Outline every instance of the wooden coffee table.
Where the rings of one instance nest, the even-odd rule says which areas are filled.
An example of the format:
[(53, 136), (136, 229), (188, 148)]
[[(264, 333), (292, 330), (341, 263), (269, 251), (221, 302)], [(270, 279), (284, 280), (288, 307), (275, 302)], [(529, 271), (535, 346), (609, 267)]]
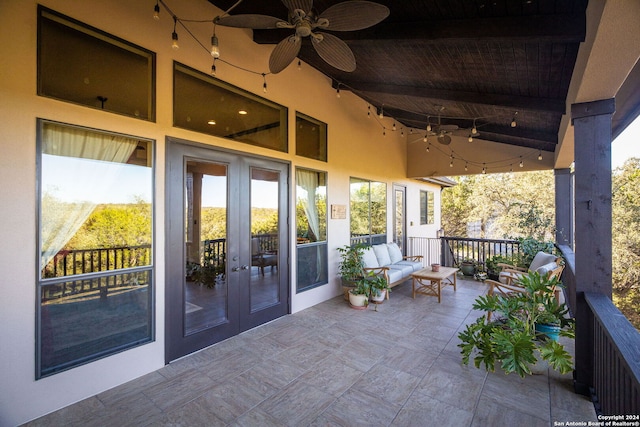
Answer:
[(412, 295), (415, 300), (416, 293), (438, 297), (438, 303), (441, 303), (441, 291), (442, 287), (451, 284), (456, 292), (456, 272), (460, 270), (458, 268), (444, 267), (440, 267), (439, 271), (435, 272), (430, 268), (426, 268), (418, 271), (412, 274)]

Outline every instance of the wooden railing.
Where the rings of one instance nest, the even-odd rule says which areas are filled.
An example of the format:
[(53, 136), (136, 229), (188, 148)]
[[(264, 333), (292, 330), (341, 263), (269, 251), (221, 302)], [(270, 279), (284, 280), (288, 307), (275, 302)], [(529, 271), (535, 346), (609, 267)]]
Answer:
[[(604, 415), (633, 415), (638, 416), (640, 412), (640, 334), (607, 296), (597, 293), (585, 293), (584, 296), (590, 310), (590, 317), (592, 321), (592, 345), (588, 346), (592, 350), (593, 376), (592, 385), (596, 408)], [(636, 418), (629, 421), (636, 422), (640, 421)]]
[(61, 250), (56, 254), (46, 267), (43, 276), (46, 278), (72, 276), (83, 274), (113, 270), (132, 268), (151, 264), (151, 245), (147, 245), (107, 248), (100, 248), (69, 250)]
[(496, 255), (510, 256), (520, 254), (520, 244), (518, 240), (500, 239), (485, 239), (454, 237), (441, 237), (441, 256), (440, 263), (444, 266), (459, 266), (463, 260), (472, 260), (478, 265), (486, 265), (486, 260)]

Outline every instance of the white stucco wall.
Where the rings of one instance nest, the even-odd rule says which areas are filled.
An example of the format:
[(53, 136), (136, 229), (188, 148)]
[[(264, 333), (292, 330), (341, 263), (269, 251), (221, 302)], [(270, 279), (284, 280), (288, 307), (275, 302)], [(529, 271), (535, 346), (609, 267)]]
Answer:
[[(393, 119), (382, 119), (388, 130), (385, 138), (376, 119), (368, 119), (366, 102), (343, 90), (338, 100), (328, 78), (303, 64), (302, 71), (293, 65), (280, 74), (267, 76), (268, 94), (262, 94), (262, 77), (245, 73), (218, 62), (218, 78), (272, 100), (289, 108), (289, 153), (281, 153), (172, 127), (172, 77), (174, 59), (206, 73), (211, 68), (211, 57), (179, 28), (181, 49), (174, 51), (170, 48), (173, 21), (163, 9), (159, 23), (151, 18), (155, 1), (41, 0), (43, 5), (157, 53), (156, 86), (157, 121), (152, 123), (37, 96), (36, 83), (37, 2), (28, 0), (2, 0), (0, 6), (0, 92), (0, 242), (0, 345), (0, 426), (22, 423), (160, 368), (164, 363), (164, 323), (165, 137), (170, 136), (289, 161), (292, 173), (299, 166), (328, 172), (328, 204), (349, 205), (349, 176), (387, 182), (388, 196), (388, 235), (391, 236), (391, 190), (394, 183), (407, 186), (407, 225), (407, 235), (433, 237), (439, 227), (440, 188), (407, 179), (406, 139), (390, 129)], [(155, 233), (155, 342), (145, 345), (39, 380), (35, 380), (36, 241), (36, 118), (41, 118), (148, 138), (156, 140), (155, 187), (156, 228)], [(338, 247), (349, 243), (349, 219), (328, 219), (330, 284), (299, 294), (295, 294), (295, 283), (291, 283), (292, 313), (335, 296), (341, 292), (337, 275)], [(261, 72), (266, 71), (271, 47), (252, 43), (250, 31), (217, 27), (223, 59), (242, 67)], [(296, 110), (327, 123), (329, 142), (327, 163), (295, 156), (295, 114)], [(180, 18), (212, 19), (219, 13), (206, 0), (168, 1), (169, 5)], [(419, 227), (419, 189), (433, 190), (436, 196), (436, 224)], [(205, 44), (211, 37), (211, 25), (194, 25), (193, 30)], [(296, 278), (295, 246), (291, 246), (291, 277)], [(290, 194), (291, 218), (295, 218), (292, 187)], [(291, 222), (291, 235), (295, 236), (295, 224)]]

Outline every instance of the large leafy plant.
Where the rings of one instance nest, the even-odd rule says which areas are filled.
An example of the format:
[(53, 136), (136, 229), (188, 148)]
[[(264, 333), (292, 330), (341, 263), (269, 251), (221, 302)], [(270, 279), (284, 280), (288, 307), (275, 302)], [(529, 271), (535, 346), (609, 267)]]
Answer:
[(346, 245), (342, 247), (337, 248), (340, 254), (341, 258), (339, 265), (339, 272), (341, 277), (345, 280), (353, 283), (364, 276), (364, 263), (362, 258), (365, 248), (368, 246), (364, 244), (356, 244), (351, 246)]
[(483, 366), (488, 371), (493, 372), (497, 363), (506, 374), (514, 372), (523, 377), (531, 372), (531, 367), (540, 359), (545, 360), (551, 368), (562, 373), (570, 372), (573, 366), (571, 357), (562, 344), (536, 332), (535, 324), (547, 324), (559, 326), (561, 336), (574, 337), (573, 320), (568, 317), (568, 309), (564, 303), (559, 304), (554, 297), (554, 288), (560, 285), (556, 278), (550, 279), (535, 272), (522, 276), (519, 284), (523, 286), (523, 291), (506, 296), (500, 295), (486, 295), (478, 297), (473, 305), (474, 309), (494, 313), (494, 321), (487, 321), (485, 316), (478, 318), (476, 322), (468, 325), (464, 331), (459, 334), (461, 352), (464, 365), (469, 363), (472, 357), (476, 368)]

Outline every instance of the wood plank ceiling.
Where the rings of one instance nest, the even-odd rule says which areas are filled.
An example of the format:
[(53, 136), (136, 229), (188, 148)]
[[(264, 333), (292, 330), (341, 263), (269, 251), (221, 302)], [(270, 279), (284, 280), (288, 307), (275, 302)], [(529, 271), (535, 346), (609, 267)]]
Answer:
[[(475, 122), (481, 139), (554, 152), (558, 141), (558, 132), (579, 47), (586, 35), (586, 0), (376, 0), (390, 9), (390, 15), (375, 27), (355, 32), (334, 32), (353, 50), (357, 63), (357, 69), (351, 73), (338, 70), (323, 62), (305, 37), (298, 58), (331, 78), (336, 89), (352, 91), (377, 109), (383, 108), (384, 114), (394, 118), (405, 127), (424, 130), (428, 122), (456, 125), (468, 132)], [(247, 1), (232, 10), (231, 14), (251, 13), (268, 15), (287, 20), (287, 10), (280, 0)], [(254, 41), (263, 44), (275, 44), (293, 33), (291, 29), (254, 30)], [(319, 13), (341, 0), (314, 0), (314, 7)], [(217, 7), (227, 11), (237, 0), (208, 0)], [(515, 115), (517, 127), (510, 126)]]

